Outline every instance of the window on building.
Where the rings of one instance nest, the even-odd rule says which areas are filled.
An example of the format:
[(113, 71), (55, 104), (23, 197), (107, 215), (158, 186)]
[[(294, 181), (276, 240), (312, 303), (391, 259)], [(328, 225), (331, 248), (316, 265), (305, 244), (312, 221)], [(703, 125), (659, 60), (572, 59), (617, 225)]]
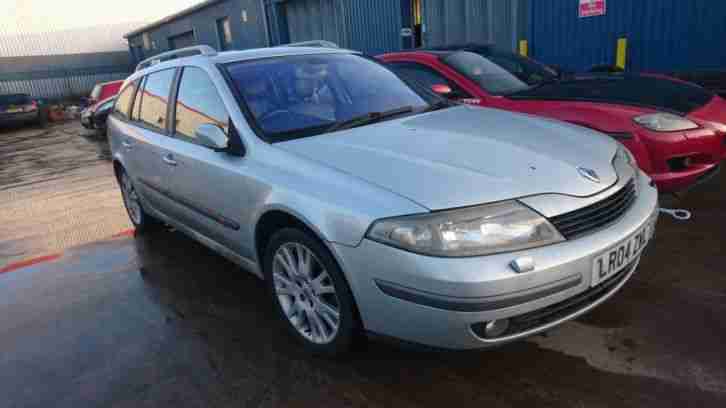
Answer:
[(176, 35), (169, 38), (169, 47), (174, 50), (188, 47), (196, 45), (196, 39), (195, 35), (194, 30), (186, 32)]
[(230, 49), (232, 44), (232, 36), (231, 32), (230, 19), (227, 17), (216, 20), (219, 45), (219, 49), (222, 51)]
[(114, 112), (123, 118), (128, 119), (129, 117), (129, 113), (133, 99), (137, 89), (138, 81), (129, 84), (122, 90), (117, 98), (115, 103)]
[(143, 95), (139, 112), (139, 121), (150, 127), (162, 130), (166, 129), (167, 121), (167, 113), (168, 103), (171, 87), (174, 77), (175, 69), (169, 69), (149, 74), (146, 78), (143, 90)]
[(138, 45), (132, 45), (131, 48), (131, 52), (135, 61), (135, 62), (139, 62), (143, 60), (144, 56), (143, 47)]
[(143, 33), (143, 35), (142, 36), (144, 49), (149, 50), (153, 49), (152, 48), (152, 44), (151, 40), (150, 35), (149, 33)]
[(184, 67), (179, 87), (175, 111), (175, 136), (176, 136), (196, 144), (195, 131), (203, 124), (215, 124), (227, 132), (229, 124), (229, 114), (216, 88), (206, 72), (200, 68), (190, 67)]

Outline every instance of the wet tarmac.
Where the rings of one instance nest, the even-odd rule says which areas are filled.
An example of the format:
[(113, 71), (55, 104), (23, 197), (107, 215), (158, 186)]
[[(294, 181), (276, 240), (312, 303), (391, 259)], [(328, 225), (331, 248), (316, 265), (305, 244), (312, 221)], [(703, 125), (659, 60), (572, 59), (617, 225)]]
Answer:
[[(0, 406), (6, 407), (290, 407), (415, 407), (465, 406), (512, 407), (726, 407), (726, 268), (726, 175), (686, 196), (678, 204), (695, 212), (693, 221), (682, 223), (662, 217), (655, 240), (634, 279), (617, 295), (585, 317), (530, 340), (487, 351), (455, 353), (421, 352), (370, 341), (342, 360), (327, 360), (305, 354), (276, 321), (261, 281), (175, 231), (165, 231), (64, 246), (67, 229), (50, 228), (58, 237), (59, 257), (0, 273)], [(74, 166), (72, 160), (38, 164), (27, 163), (17, 151), (0, 145), (0, 212), (0, 223), (15, 222), (7, 197), (25, 199), (28, 206), (41, 196), (55, 209), (53, 190), (76, 205), (89, 200), (95, 205), (72, 211), (86, 212), (85, 219), (115, 218), (120, 202), (105, 186), (113, 186), (101, 141), (76, 135), (65, 141), (58, 135), (57, 151), (25, 141), (28, 151), (88, 161)], [(0, 248), (27, 248), (29, 253), (42, 254), (43, 241), (35, 235), (0, 227)], [(34, 228), (52, 219), (40, 215), (21, 222)], [(111, 236), (119, 231), (105, 226), (99, 236)], [(24, 246), (18, 246), (16, 237), (25, 237)], [(86, 194), (81, 186), (92, 183)], [(77, 224), (86, 229), (92, 221)]]
[(76, 121), (44, 127), (26, 127), (0, 128), (0, 269), (9, 263), (49, 253), (59, 252), (66, 248), (107, 238), (131, 227), (122, 205), (121, 196), (112, 175), (109, 149), (104, 137), (85, 130)]

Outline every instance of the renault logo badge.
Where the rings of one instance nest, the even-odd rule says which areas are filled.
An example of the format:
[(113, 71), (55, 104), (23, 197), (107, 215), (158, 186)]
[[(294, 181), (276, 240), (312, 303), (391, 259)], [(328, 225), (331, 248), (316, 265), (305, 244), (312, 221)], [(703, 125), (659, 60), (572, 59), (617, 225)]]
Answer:
[(597, 173), (593, 170), (588, 168), (582, 167), (577, 167), (577, 169), (581, 176), (586, 179), (595, 183), (600, 183), (600, 179)]

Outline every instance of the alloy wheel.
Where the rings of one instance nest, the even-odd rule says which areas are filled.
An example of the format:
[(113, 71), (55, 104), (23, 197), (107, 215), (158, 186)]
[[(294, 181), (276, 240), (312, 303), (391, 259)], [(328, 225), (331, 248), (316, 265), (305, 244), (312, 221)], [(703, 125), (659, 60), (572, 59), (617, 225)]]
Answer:
[(121, 186), (122, 196), (129, 216), (132, 222), (136, 225), (141, 225), (141, 207), (138, 196), (132, 183), (129, 177), (124, 173), (121, 179)]
[(340, 327), (340, 304), (333, 282), (328, 273), (311, 250), (302, 244), (293, 242), (281, 245), (275, 253), (273, 260), (273, 271), (274, 289), (281, 307), (286, 317), (299, 334), (309, 341), (318, 344), (327, 344), (334, 340)]

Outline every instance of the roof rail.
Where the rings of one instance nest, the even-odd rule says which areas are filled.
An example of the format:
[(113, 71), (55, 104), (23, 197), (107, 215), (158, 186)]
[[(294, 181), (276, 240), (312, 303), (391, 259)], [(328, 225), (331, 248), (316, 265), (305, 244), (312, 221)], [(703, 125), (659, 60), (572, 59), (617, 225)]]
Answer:
[(312, 40), (310, 41), (298, 42), (294, 43), (277, 45), (277, 47), (312, 47), (333, 48), (340, 48), (337, 44), (329, 41), (323, 40)]
[(136, 67), (136, 71), (138, 71), (168, 60), (189, 56), (197, 55), (210, 56), (214, 56), (218, 52), (211, 47), (206, 45), (200, 45), (198, 46), (186, 47), (162, 53), (141, 61)]

